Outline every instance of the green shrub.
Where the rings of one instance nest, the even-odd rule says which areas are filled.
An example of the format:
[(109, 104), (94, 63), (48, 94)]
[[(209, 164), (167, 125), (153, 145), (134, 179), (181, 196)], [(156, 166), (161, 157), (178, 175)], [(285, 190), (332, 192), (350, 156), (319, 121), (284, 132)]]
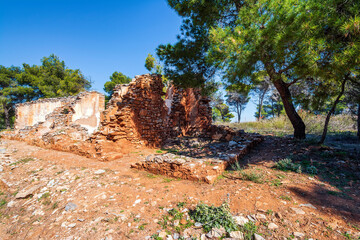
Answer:
[(315, 166), (311, 165), (313, 166), (309, 166), (306, 168), (306, 172), (312, 175), (316, 175), (318, 172), (318, 170)]
[(243, 180), (250, 181), (261, 184), (262, 182), (263, 184), (263, 175), (259, 173), (252, 172), (248, 173), (244, 171), (241, 171), (240, 174), (240, 176)]
[(235, 231), (238, 230), (238, 226), (235, 222), (231, 213), (230, 212), (229, 207), (227, 203), (223, 203), (221, 206), (217, 207), (213, 206), (209, 206), (205, 204), (198, 204), (195, 209), (189, 212), (190, 217), (196, 222), (202, 223), (204, 231), (209, 232), (213, 228), (219, 228), (224, 227), (227, 232)]
[(291, 159), (287, 158), (286, 158), (279, 161), (275, 164), (275, 168), (276, 168), (283, 171), (293, 171), (299, 173), (303, 172), (302, 171), (302, 168), (300, 164), (297, 164), (293, 163)]
[(247, 240), (252, 240), (253, 238), (254, 233), (258, 232), (257, 231), (257, 226), (251, 221), (247, 222), (249, 223), (244, 224), (244, 226), (240, 227), (240, 231), (244, 233), (244, 239)]

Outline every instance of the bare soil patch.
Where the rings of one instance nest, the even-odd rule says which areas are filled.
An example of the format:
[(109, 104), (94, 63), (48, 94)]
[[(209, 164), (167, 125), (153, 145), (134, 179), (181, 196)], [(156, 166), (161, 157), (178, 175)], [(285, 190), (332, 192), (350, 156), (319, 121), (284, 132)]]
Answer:
[[(186, 208), (193, 209), (200, 202), (210, 205), (220, 206), (224, 201), (228, 201), (232, 214), (246, 217), (250, 215), (256, 218), (257, 232), (267, 239), (310, 239), (357, 239), (360, 234), (360, 206), (359, 157), (351, 153), (327, 147), (313, 146), (306, 142), (296, 142), (289, 138), (266, 137), (264, 141), (240, 162), (244, 170), (239, 171), (229, 170), (211, 185), (205, 183), (169, 178), (131, 169), (130, 166), (150, 154), (154, 154), (158, 150), (144, 148), (125, 154), (123, 158), (108, 162), (93, 160), (73, 154), (31, 146), (23, 142), (4, 140), (0, 144), (4, 155), (0, 161), (2, 169), (0, 173), (0, 233), (1, 239), (144, 239), (164, 230), (159, 223), (169, 210), (184, 202)], [(290, 156), (294, 162), (304, 165), (315, 165), (319, 172), (315, 175), (281, 171), (272, 167), (279, 160)], [(40, 186), (25, 198), (17, 198), (17, 194), (33, 187)], [(272, 222), (278, 228), (273, 228)], [(203, 234), (201, 229), (198, 234)], [(298, 236), (300, 232), (303, 237)]]

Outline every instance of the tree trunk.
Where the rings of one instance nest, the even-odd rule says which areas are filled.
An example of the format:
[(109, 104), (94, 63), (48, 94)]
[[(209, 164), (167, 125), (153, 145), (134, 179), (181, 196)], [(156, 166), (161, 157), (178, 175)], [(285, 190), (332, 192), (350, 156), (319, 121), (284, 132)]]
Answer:
[(240, 103), (239, 119), (239, 124), (241, 119), (242, 109), (243, 108)]
[(239, 105), (241, 104), (237, 103), (236, 102), (237, 116), (238, 116), (237, 123), (240, 123), (240, 117), (241, 113), (240, 106)]
[(291, 94), (288, 87), (286, 83), (280, 79), (274, 81), (274, 84), (276, 88), (279, 93), (283, 103), (285, 111), (294, 129), (294, 137), (298, 139), (305, 139), (306, 137), (305, 129), (305, 125), (303, 121), (296, 111), (294, 106), (292, 100)]
[(266, 87), (263, 92), (259, 97), (259, 110), (258, 121), (261, 120), (262, 116), (261, 113), (262, 111), (263, 101), (268, 89), (268, 87)]
[(9, 110), (6, 103), (3, 103), (3, 106), (5, 118), (5, 123), (6, 129), (10, 129), (11, 125), (10, 127), (10, 123)]
[(327, 134), (329, 121), (330, 121), (331, 116), (335, 111), (337, 105), (340, 100), (340, 99), (343, 94), (345, 89), (345, 85), (347, 80), (347, 77), (345, 77), (343, 81), (341, 86), (341, 90), (338, 96), (334, 102), (332, 107), (328, 113), (326, 118), (325, 121), (323, 132), (321, 138), (319, 142), (319, 144), (323, 144), (325, 140)]
[(360, 140), (360, 103), (358, 104), (357, 119), (357, 135)]
[(261, 116), (260, 103), (261, 105), (260, 100), (260, 94), (259, 96), (258, 109), (258, 114), (257, 121), (260, 121)]
[(360, 140), (360, 103), (358, 104), (357, 119), (357, 135)]

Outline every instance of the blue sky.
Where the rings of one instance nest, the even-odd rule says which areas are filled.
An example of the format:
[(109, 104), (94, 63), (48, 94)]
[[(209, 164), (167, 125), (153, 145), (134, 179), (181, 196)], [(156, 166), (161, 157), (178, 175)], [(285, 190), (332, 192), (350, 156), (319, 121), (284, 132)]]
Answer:
[[(144, 66), (145, 59), (148, 53), (154, 53), (157, 46), (162, 43), (175, 43), (181, 22), (181, 18), (168, 6), (166, 0), (147, 0), (117, 1), (107, 0), (99, 1), (85, 0), (0, 0), (0, 65), (9, 66), (13, 65), (20, 66), (24, 63), (40, 65), (40, 59), (53, 53), (61, 58), (69, 68), (80, 69), (86, 77), (91, 78), (93, 89), (102, 92), (104, 83), (109, 80), (109, 76), (115, 71), (119, 71), (131, 77), (142, 74), (148, 73)], [(254, 119), (253, 115), (255, 110), (254, 104), (250, 103), (245, 111), (243, 120), (250, 121)]]

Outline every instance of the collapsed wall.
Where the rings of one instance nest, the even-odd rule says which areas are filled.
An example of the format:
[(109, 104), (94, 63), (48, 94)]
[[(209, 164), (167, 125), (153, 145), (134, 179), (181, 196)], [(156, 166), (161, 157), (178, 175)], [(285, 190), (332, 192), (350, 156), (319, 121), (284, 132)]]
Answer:
[(168, 108), (168, 124), (170, 129), (170, 134), (172, 137), (182, 135), (186, 135), (197, 136), (201, 135), (204, 136), (208, 134), (208, 131), (212, 123), (212, 115), (211, 108), (209, 104), (210, 100), (209, 98), (202, 95), (199, 89), (187, 88), (189, 89), (181, 89), (171, 86), (168, 90), (166, 96), (166, 104)]
[(156, 74), (136, 76), (129, 84), (116, 85), (106, 109), (104, 96), (96, 92), (84, 92), (72, 97), (51, 99), (44, 99), (16, 105), (16, 116), (15, 131), (2, 133), (2, 136), (17, 140), (22, 140), (34, 145), (70, 152), (104, 161), (109, 161), (120, 158), (126, 153), (134, 151), (139, 145), (148, 146), (162, 146), (172, 152), (181, 152), (182, 156), (170, 154), (160, 154), (148, 156), (142, 161), (132, 165), (133, 168), (184, 179), (213, 183), (226, 167), (239, 159), (258, 143), (262, 141), (262, 137), (255, 134), (246, 134), (242, 131), (235, 131), (229, 127), (212, 125), (212, 113), (209, 104), (210, 100), (197, 89), (183, 89), (172, 86), (165, 88), (161, 76)]
[(153, 74), (145, 74), (147, 75), (136, 76), (131, 83), (116, 86), (111, 100), (109, 101), (107, 109), (103, 113), (103, 119), (100, 129), (97, 134), (97, 139), (107, 139), (115, 142), (124, 139), (137, 144), (143, 144), (151, 146), (159, 146), (169, 137), (184, 135), (201, 134), (205, 134), (211, 125), (211, 109), (209, 106), (209, 99), (201, 95), (199, 90), (189, 89), (184, 90), (175, 88), (174, 86), (169, 87), (165, 93), (161, 75)]
[(137, 76), (129, 84), (117, 85), (106, 109), (103, 95), (96, 92), (83, 92), (78, 95), (64, 98), (44, 99), (16, 105), (16, 120), (14, 132), (3, 134), (10, 138), (20, 140), (43, 147), (72, 152), (89, 157), (96, 158), (106, 161), (120, 157), (125, 147), (129, 143), (147, 146), (159, 146), (170, 137), (189, 135), (198, 135), (207, 136), (211, 127), (211, 110), (208, 97), (201, 96), (199, 89), (179, 89), (173, 86), (169, 87), (166, 93), (161, 75), (153, 74)]
[(41, 126), (50, 129), (62, 126), (68, 126), (71, 124), (76, 124), (83, 128), (87, 129), (89, 135), (93, 133), (100, 125), (100, 114), (104, 109), (104, 96), (97, 92), (93, 91), (91, 92), (83, 92), (76, 96), (57, 98), (40, 99), (40, 100), (22, 103), (16, 105), (15, 122), (14, 128), (17, 130), (28, 129), (34, 127), (36, 128)]
[(167, 135), (166, 114), (166, 110), (163, 98), (165, 94), (163, 91), (164, 86), (160, 75), (144, 75), (137, 76), (127, 85), (118, 85), (116, 86), (112, 97), (108, 104), (107, 110), (103, 114), (103, 120), (99, 131), (96, 135), (115, 142), (124, 139), (134, 143), (140, 143), (153, 146), (160, 145)]

